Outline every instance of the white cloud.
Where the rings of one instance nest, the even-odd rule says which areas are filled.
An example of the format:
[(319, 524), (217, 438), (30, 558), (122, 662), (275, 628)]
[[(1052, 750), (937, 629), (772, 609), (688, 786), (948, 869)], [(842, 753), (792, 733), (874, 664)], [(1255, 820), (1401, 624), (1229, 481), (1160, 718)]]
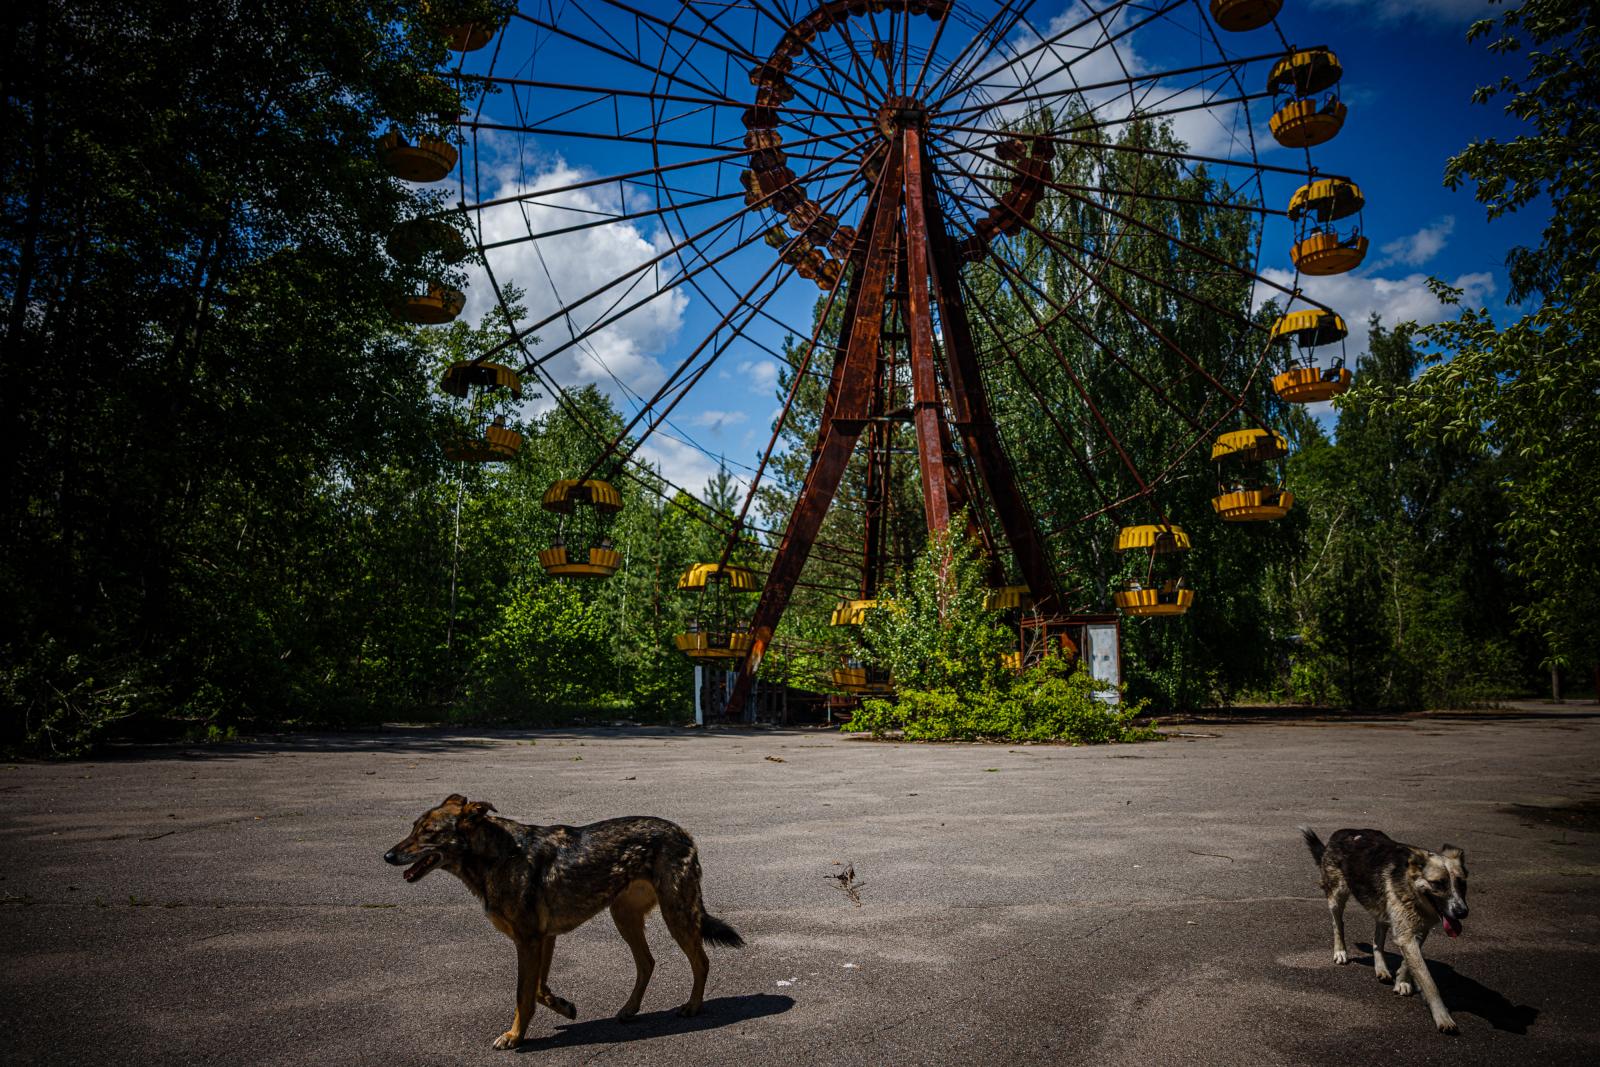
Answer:
[[(1147, 14), (1141, 7), (1121, 7), (1097, 21), (1086, 6), (1074, 0), (1041, 31), (1050, 44), (1039, 52), (1019, 58), (984, 81), (986, 90), (996, 98), (1006, 96), (1012, 88), (1026, 86), (1025, 94), (1061, 92), (1056, 101), (1071, 99), (1073, 86), (1099, 84), (1155, 72), (1161, 68), (1140, 54), (1135, 45), (1139, 32), (1106, 43)], [(1093, 112), (1091, 121), (1125, 119), (1136, 111), (1167, 112), (1204, 103), (1207, 99), (1237, 96), (1239, 90), (1224, 80), (1213, 80), (1196, 87), (1194, 77), (1177, 82), (1141, 81), (1132, 85), (1087, 90), (1077, 95)], [(1167, 115), (1175, 135), (1197, 155), (1221, 155), (1249, 151), (1243, 110), (1233, 103)], [(987, 114), (985, 124), (1014, 120), (1039, 103), (1007, 105)], [(1024, 31), (1007, 43), (1012, 55), (1020, 55), (1040, 44), (1040, 38)], [(1119, 126), (1106, 127), (1114, 133)]]
[[(1427, 288), (1428, 275), (1417, 271), (1400, 278), (1383, 278), (1364, 273), (1322, 277), (1300, 276), (1299, 283), (1305, 295), (1330, 307), (1343, 318), (1350, 330), (1345, 347), (1352, 364), (1355, 357), (1367, 351), (1370, 316), (1377, 313), (1386, 329), (1408, 321), (1424, 324), (1439, 322), (1455, 316), (1455, 309), (1441, 303)], [(1488, 271), (1459, 274), (1450, 284), (1463, 290), (1462, 303), (1467, 306), (1482, 306), (1497, 290), (1493, 277)], [(1268, 268), (1261, 272), (1263, 277), (1287, 287), (1293, 286), (1295, 279), (1292, 271)], [(1315, 351), (1320, 365), (1326, 366), (1338, 358), (1339, 346), (1326, 346)]]
[[(716, 458), (676, 438), (658, 432), (647, 439), (638, 452), (639, 458), (656, 467), (667, 480), (697, 496), (703, 496), (707, 483), (717, 472), (719, 464)], [(741, 494), (748, 489), (749, 473), (740, 468), (729, 465), (729, 474)]]
[(1488, 0), (1376, 0), (1312, 0), (1312, 8), (1350, 11), (1359, 8), (1363, 16), (1383, 21), (1397, 21), (1405, 19), (1424, 21), (1458, 23), (1489, 16), (1494, 8)]
[(744, 422), (748, 417), (747, 412), (737, 411), (707, 410), (696, 414), (689, 419), (691, 425), (711, 430), (714, 433), (719, 433), (724, 429), (732, 425)]
[(744, 378), (748, 391), (751, 395), (768, 396), (777, 388), (780, 366), (775, 360), (767, 359), (741, 361), (738, 365), (738, 372)]
[(1455, 224), (1454, 216), (1448, 215), (1412, 234), (1402, 237), (1380, 246), (1384, 258), (1371, 265), (1373, 270), (1396, 263), (1412, 266), (1417, 266), (1429, 260), (1443, 249), (1453, 231)]
[[(674, 262), (670, 259), (637, 275), (628, 274), (657, 255), (659, 235), (648, 235), (632, 223), (614, 223), (495, 248), (487, 253), (497, 281), (522, 288), (527, 311), (519, 323), (525, 328), (626, 274), (627, 280), (536, 330), (540, 343), (530, 347), (536, 357), (566, 342), (599, 321), (652, 294), (660, 294), (556, 356), (546, 367), (565, 388), (593, 382), (617, 398), (625, 411), (633, 409), (613, 375), (636, 392), (649, 392), (666, 376), (657, 358), (666, 351), (683, 324), (689, 301), (684, 289), (661, 290), (671, 279)], [(597, 186), (485, 209), (477, 218), (485, 244), (561, 229), (620, 210), (607, 187)], [(554, 156), (524, 181), (506, 167), (491, 186), (493, 199), (572, 184), (590, 175)], [(466, 317), (477, 320), (495, 306), (494, 291), (480, 267), (470, 271)]]

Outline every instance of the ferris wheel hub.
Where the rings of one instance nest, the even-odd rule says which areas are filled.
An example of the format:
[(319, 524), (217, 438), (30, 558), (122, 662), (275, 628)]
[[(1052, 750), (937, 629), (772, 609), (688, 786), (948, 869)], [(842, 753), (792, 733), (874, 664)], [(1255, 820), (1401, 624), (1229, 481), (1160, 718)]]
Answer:
[(927, 129), (929, 112), (926, 106), (919, 98), (908, 96), (889, 96), (876, 114), (876, 126), (886, 139), (892, 139), (900, 132), (908, 128), (922, 130)]

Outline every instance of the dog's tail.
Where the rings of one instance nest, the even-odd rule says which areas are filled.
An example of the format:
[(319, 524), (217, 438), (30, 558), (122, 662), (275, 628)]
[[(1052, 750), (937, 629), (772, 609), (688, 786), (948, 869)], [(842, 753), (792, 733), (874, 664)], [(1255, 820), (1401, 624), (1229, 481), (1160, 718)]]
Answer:
[(1316, 863), (1320, 865), (1325, 851), (1324, 844), (1313, 830), (1307, 826), (1302, 825), (1298, 828)]
[(725, 922), (709, 914), (703, 914), (701, 921), (701, 938), (703, 942), (735, 949), (744, 947), (744, 940), (736, 930)]

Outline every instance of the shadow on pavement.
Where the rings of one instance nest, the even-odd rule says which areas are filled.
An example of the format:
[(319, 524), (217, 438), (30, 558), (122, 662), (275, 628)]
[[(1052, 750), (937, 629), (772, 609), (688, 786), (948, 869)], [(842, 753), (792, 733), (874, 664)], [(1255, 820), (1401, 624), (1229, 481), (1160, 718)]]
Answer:
[[(1498, 1030), (1525, 1036), (1529, 1028), (1540, 1014), (1539, 1009), (1528, 1005), (1515, 1005), (1502, 994), (1463, 974), (1447, 963), (1429, 958), (1428, 967), (1450, 1012), (1477, 1015)], [(1354, 948), (1367, 950), (1368, 955), (1364, 958), (1351, 955), (1350, 966), (1372, 968), (1371, 944), (1358, 944)], [(1391, 950), (1385, 957), (1392, 970), (1397, 970), (1403, 960)]]
[(680, 1034), (713, 1029), (785, 1012), (794, 1006), (794, 1000), (788, 996), (769, 994), (753, 994), (745, 996), (715, 998), (704, 1001), (702, 1014), (691, 1018), (678, 1017), (676, 1008), (640, 1014), (625, 1024), (608, 1017), (560, 1026), (549, 1036), (522, 1041), (515, 1051), (525, 1054), (579, 1046), (615, 1044), (671, 1034)]
[(1537, 1008), (1527, 1005), (1516, 1005), (1500, 993), (1457, 971), (1447, 963), (1429, 961), (1429, 967), (1445, 1003), (1452, 1013), (1465, 1013), (1480, 1016), (1496, 1029), (1525, 1036), (1540, 1012)]
[(239, 741), (210, 744), (151, 743), (117, 744), (91, 758), (80, 761), (101, 763), (150, 761), (232, 759), (300, 753), (360, 753), (418, 755), (443, 755), (518, 741), (531, 742), (589, 741), (606, 739), (691, 740), (711, 738), (762, 739), (777, 737), (812, 737), (829, 731), (827, 727), (737, 727), (689, 728), (669, 725), (639, 724), (633, 725), (580, 727), (541, 727), (403, 726), (366, 731), (252, 735)]

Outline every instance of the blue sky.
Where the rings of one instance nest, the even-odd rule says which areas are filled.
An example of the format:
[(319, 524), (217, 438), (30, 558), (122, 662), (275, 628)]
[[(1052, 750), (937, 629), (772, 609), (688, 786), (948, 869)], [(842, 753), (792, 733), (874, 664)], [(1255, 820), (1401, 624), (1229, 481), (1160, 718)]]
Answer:
[[(563, 384), (598, 383), (630, 414), (704, 340), (700, 359), (719, 354), (642, 453), (682, 484), (697, 491), (723, 454), (737, 477), (755, 460), (776, 410), (773, 390), (778, 364), (769, 353), (785, 334), (809, 327), (816, 286), (794, 277), (778, 289), (740, 335), (715, 328), (725, 312), (743, 316), (732, 298), (774, 264), (773, 252), (754, 239), (766, 223), (752, 218), (694, 245), (725, 258), (690, 285), (672, 284), (686, 262), (668, 251), (683, 234), (714, 225), (736, 207), (741, 159), (671, 171), (672, 190), (637, 182), (589, 186), (477, 214), (486, 241), (507, 240), (676, 201), (680, 210), (500, 247), (488, 255), (496, 279), (526, 289), (530, 323), (546, 318), (534, 356), (550, 355), (549, 371)], [(1312, 151), (1318, 167), (1355, 178), (1366, 194), (1365, 227), (1374, 247), (1360, 271), (1328, 279), (1301, 279), (1308, 293), (1340, 311), (1352, 327), (1350, 356), (1363, 349), (1367, 315), (1435, 322), (1445, 314), (1425, 291), (1424, 280), (1437, 274), (1503, 318), (1507, 248), (1537, 240), (1538, 212), (1488, 224), (1470, 189), (1448, 192), (1440, 180), (1446, 159), (1475, 137), (1516, 135), (1498, 104), (1472, 105), (1472, 89), (1522, 67), (1519, 56), (1503, 62), (1463, 39), (1467, 25), (1494, 9), (1482, 0), (1288, 0), (1278, 25), (1295, 46), (1327, 44), (1344, 63), (1342, 92), (1351, 114), (1339, 137)], [(486, 102), (480, 119), (491, 124), (541, 126), (538, 136), (483, 128), (464, 157), (465, 201), (570, 186), (600, 176), (706, 157), (708, 150), (569, 136), (556, 133), (660, 131), (661, 138), (720, 143), (742, 133), (737, 110), (680, 102), (653, 113), (636, 99), (527, 89), (503, 92)], [(650, 89), (652, 82), (684, 97), (705, 96), (700, 86), (733, 95), (755, 92), (727, 51), (677, 38), (647, 46), (685, 64), (666, 82), (602, 49), (634, 46), (635, 22), (604, 5), (539, 0), (521, 9), (580, 38), (563, 38), (517, 20), (491, 50), (466, 57), (467, 71), (625, 89)], [(1119, 44), (1124, 65), (1151, 72), (1216, 58), (1197, 26), (1203, 1), (1133, 33)], [(1245, 128), (1260, 129), (1261, 162), (1295, 166), (1305, 159), (1263, 136), (1268, 106), (1258, 100), (1249, 114), (1230, 108), (1186, 116), (1177, 128), (1201, 150), (1234, 155)], [(753, 13), (741, 23), (738, 5), (644, 1), (643, 8), (715, 40), (719, 30), (764, 56), (779, 32)], [(1286, 223), (1275, 222), (1266, 231), (1259, 270), (1273, 279), (1291, 281)], [(1071, 0), (1039, 0), (1029, 12), (1032, 23), (1047, 35), (1082, 15)], [(1276, 50), (1277, 38), (1266, 30), (1219, 36), (1234, 56)], [(562, 315), (564, 306), (660, 254), (663, 262)], [(482, 315), (493, 303), (493, 289), (480, 271), (469, 290), (468, 315)], [(1275, 175), (1263, 184), (1267, 203), (1281, 208), (1301, 179)], [(939, 52), (947, 59), (972, 32), (953, 22)], [(1110, 54), (1101, 49), (1084, 64), (1079, 83), (1092, 83)], [(850, 182), (819, 178), (813, 196), (832, 190), (846, 203)], [(789, 147), (806, 133), (784, 131), (795, 170), (808, 148)], [(610, 323), (562, 351), (563, 341), (614, 315)], [(913, 40), (927, 43), (932, 21), (913, 25)], [(1259, 64), (1242, 77), (1252, 90), (1266, 73)], [(717, 30), (688, 19), (717, 10)], [(774, 0), (770, 7), (804, 13), (795, 0)], [(986, 19), (994, 5), (975, 2), (964, 7)], [(1019, 28), (1009, 44), (1024, 49), (1032, 38)], [(836, 132), (815, 119), (810, 132)]]

